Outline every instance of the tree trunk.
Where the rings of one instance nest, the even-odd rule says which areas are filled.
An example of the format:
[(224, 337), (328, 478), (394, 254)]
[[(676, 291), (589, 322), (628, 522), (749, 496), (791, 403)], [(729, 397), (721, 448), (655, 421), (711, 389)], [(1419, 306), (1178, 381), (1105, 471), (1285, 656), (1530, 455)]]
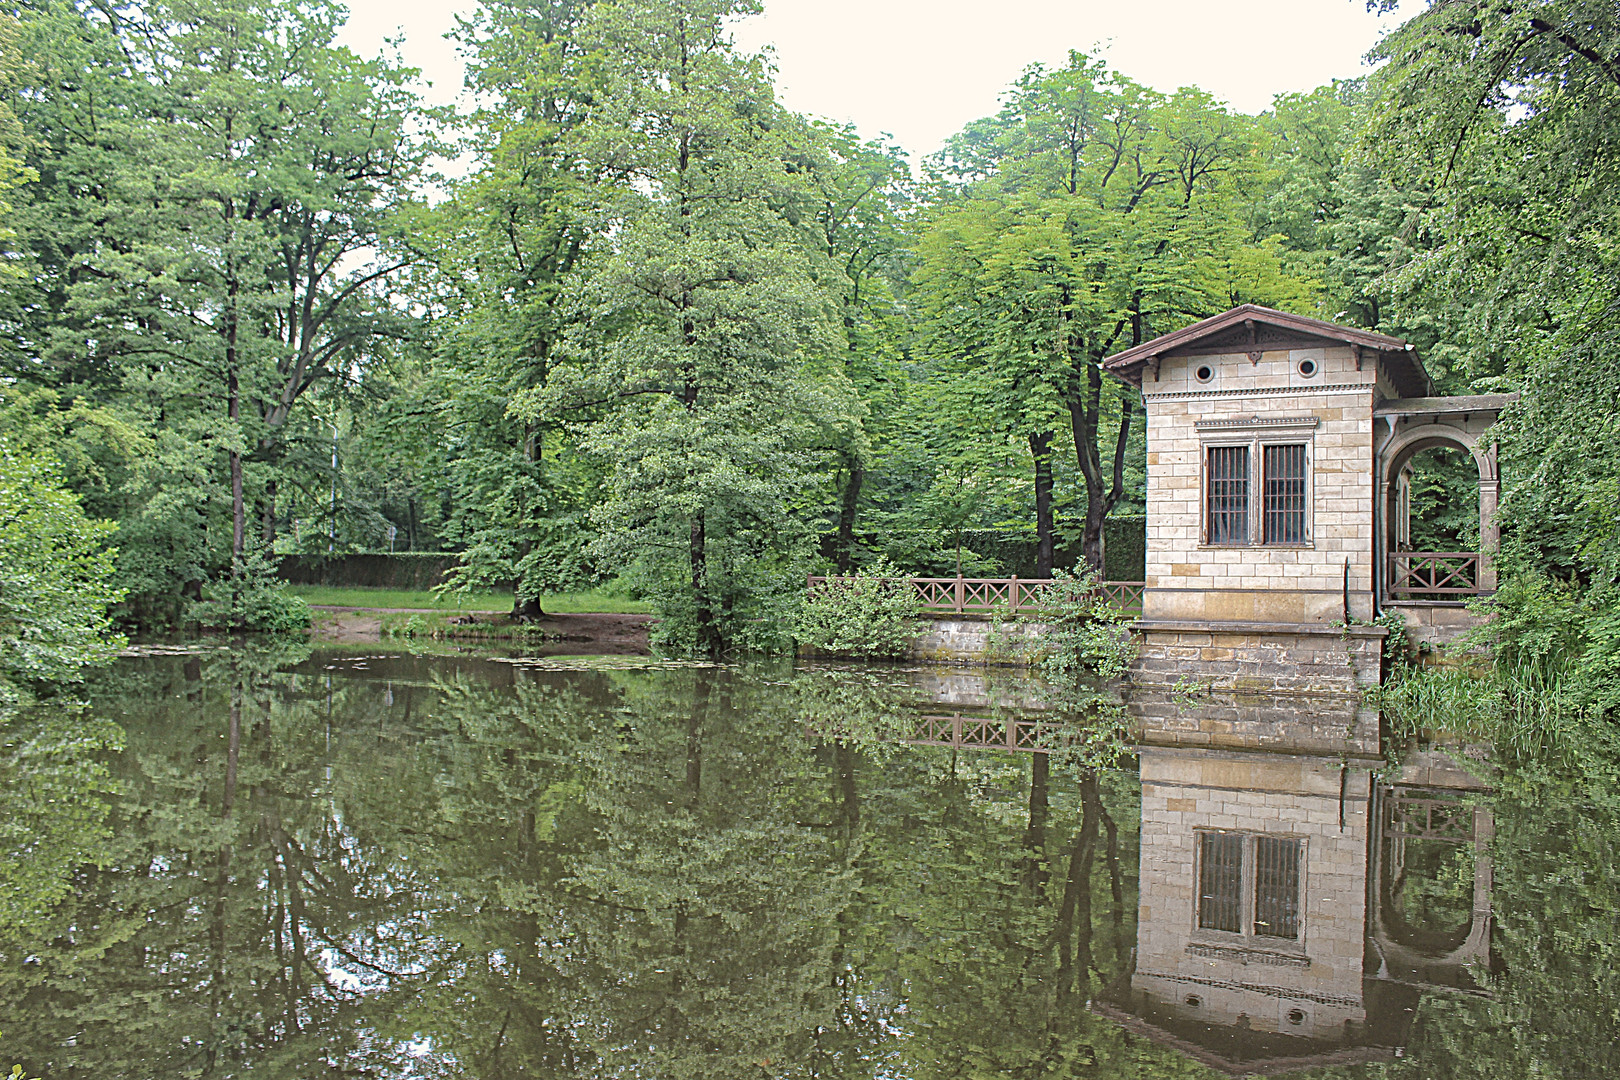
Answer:
[(1091, 871), (1099, 828), (1095, 770), (1087, 769), (1080, 775), (1083, 814), (1081, 828), (1071, 851), (1063, 895), (1054, 933), (1059, 952), (1056, 994), (1060, 1007), (1073, 997), (1077, 980), (1083, 990), (1088, 982), (1092, 962), (1091, 943), (1092, 931), (1090, 885)]
[(841, 739), (834, 742), (834, 753), (839, 779), (839, 798), (842, 823), (843, 839), (847, 849), (854, 839), (860, 823), (860, 801), (856, 781), (856, 755), (849, 745)]
[(266, 550), (268, 552), (274, 541), (276, 532), (276, 502), (278, 491), (278, 483), (273, 477), (267, 480), (262, 504), (261, 537)]
[[(1123, 957), (1128, 954), (1124, 932), (1125, 906), (1123, 876), (1119, 850), (1118, 829), (1115, 822), (1102, 805), (1099, 797), (1097, 806), (1105, 834), (1105, 859), (1110, 882), (1112, 934), (1116, 957)], [(1123, 970), (1118, 974), (1125, 975)]]
[(853, 531), (857, 514), (859, 498), (864, 480), (864, 466), (855, 455), (851, 454), (848, 461), (848, 475), (843, 493), (836, 539), (836, 563), (838, 574), (850, 573), (854, 546)]
[(690, 580), (697, 626), (697, 645), (702, 652), (712, 657), (721, 653), (720, 641), (706, 585), (706, 544), (704, 511), (700, 508), (692, 514), (689, 529), (689, 550)]
[[(245, 539), (245, 512), (242, 461), (240, 450), (233, 446), (229, 454), (229, 464), (232, 495), (232, 546), (231, 565), (232, 607), (231, 620), (233, 626), (239, 625), (243, 583)], [(238, 373), (235, 365), (234, 324), (231, 331), (232, 344), (228, 349), (228, 414), (234, 428), (240, 416), (240, 399)]]
[[(240, 437), (239, 330), (238, 298), (240, 289), (234, 246), (236, 215), (235, 202), (225, 200), (224, 213), (227, 224), (225, 271), (226, 299), (223, 311), (229, 418), (233, 441), (229, 456), (230, 479), (232, 491), (231, 624), (240, 627), (244, 566), (245, 534), (245, 513), (241, 451), (237, 441)], [(227, 115), (225, 127), (226, 163), (230, 162), (234, 117)]]
[(1026, 863), (1025, 882), (1034, 891), (1043, 890), (1050, 877), (1046, 856), (1047, 827), (1049, 819), (1049, 756), (1043, 752), (1031, 755), (1031, 780), (1028, 804), (1028, 822), (1023, 843), (1029, 853)]
[(1085, 387), (1065, 394), (1065, 403), (1069, 411), (1079, 470), (1084, 480), (1087, 500), (1082, 537), (1082, 548), (1086, 564), (1100, 575), (1104, 569), (1104, 521), (1123, 495), (1124, 460), (1128, 445), (1134, 404), (1127, 397), (1121, 396), (1121, 421), (1114, 440), (1110, 475), (1105, 475), (1100, 448), (1100, 424), (1102, 377), (1100, 369), (1094, 364), (1087, 366)]
[[(225, 986), (227, 962), (227, 908), (226, 895), (233, 848), (228, 833), (217, 854), (209, 937), (211, 959), (210, 1000), (214, 1029), (221, 1032), (230, 1022), (225, 1013)], [(233, 659), (233, 675), (228, 720), (225, 771), (219, 821), (226, 824), (232, 817), (236, 795), (241, 744), (242, 703), (244, 695), (239, 660)], [(216, 1062), (217, 1047), (211, 1040), (205, 1057), (211, 1066)]]
[(1028, 440), (1034, 464), (1034, 485), (1037, 537), (1035, 578), (1047, 579), (1052, 576), (1054, 557), (1054, 528), (1052, 502), (1053, 478), (1051, 445), (1053, 436), (1051, 432), (1030, 433)]

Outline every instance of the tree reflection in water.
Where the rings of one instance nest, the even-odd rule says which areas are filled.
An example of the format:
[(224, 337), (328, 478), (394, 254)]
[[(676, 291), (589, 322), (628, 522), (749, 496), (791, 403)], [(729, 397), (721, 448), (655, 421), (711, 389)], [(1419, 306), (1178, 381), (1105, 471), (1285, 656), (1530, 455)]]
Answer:
[[(0, 944), (0, 1003), (7, 1052), (44, 1076), (627, 1076), (718, 1077), (1194, 1076), (1204, 1067), (1094, 1014), (1087, 1005), (1130, 979), (1136, 929), (1140, 787), (1134, 768), (1088, 770), (1061, 756), (904, 744), (930, 685), (904, 669), (832, 671), (356, 653), (232, 650), (124, 661), (95, 687), (95, 708), (124, 726), (128, 745), (106, 759), (117, 783), (106, 866), (84, 869), (32, 939)], [(1505, 1007), (1505, 996), (1447, 1005), (1426, 1034), (1441, 1055), (1463, 1053), (1452, 1017)], [(1586, 919), (1593, 945), (1613, 941)], [(1571, 976), (1597, 972), (1572, 956)]]

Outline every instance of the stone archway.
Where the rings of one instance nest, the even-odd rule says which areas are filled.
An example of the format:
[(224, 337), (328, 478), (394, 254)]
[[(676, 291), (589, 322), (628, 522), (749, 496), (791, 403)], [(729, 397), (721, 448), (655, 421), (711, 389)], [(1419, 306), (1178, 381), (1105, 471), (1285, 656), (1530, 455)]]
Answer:
[[(1372, 838), (1368, 936), (1377, 956), (1377, 977), (1412, 984), (1474, 990), (1480, 983), (1475, 973), (1490, 970), (1493, 923), (1492, 902), (1492, 871), (1489, 846), (1494, 830), (1493, 814), (1485, 805), (1469, 805), (1462, 790), (1412, 788), (1399, 784), (1379, 789), (1374, 821), (1379, 824)], [(1417, 841), (1467, 844), (1474, 848), (1474, 873), (1468, 922), (1445, 934), (1425, 933), (1407, 925), (1397, 910), (1395, 889), (1406, 844)]]
[[(1500, 487), (1495, 444), (1489, 433), (1502, 407), (1513, 399), (1505, 395), (1397, 400), (1383, 403), (1375, 411), (1376, 510), (1375, 545), (1380, 571), (1379, 606), (1413, 600), (1454, 607), (1474, 595), (1493, 592), (1498, 584), (1493, 559), (1500, 538), (1496, 518)], [(1405, 473), (1414, 456), (1436, 446), (1464, 450), (1476, 465), (1478, 482), (1479, 544), (1476, 552), (1430, 553), (1409, 551), (1409, 522)]]

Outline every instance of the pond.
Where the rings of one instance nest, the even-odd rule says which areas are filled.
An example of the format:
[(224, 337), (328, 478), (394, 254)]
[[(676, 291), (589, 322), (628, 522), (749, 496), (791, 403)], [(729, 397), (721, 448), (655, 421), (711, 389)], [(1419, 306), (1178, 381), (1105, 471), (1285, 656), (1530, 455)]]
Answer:
[[(199, 646), (124, 658), (89, 687), (90, 712), (122, 727), (122, 748), (102, 753), (111, 781), (97, 865), (78, 866), (60, 899), (21, 918), (0, 945), (0, 1055), (43, 1077), (315, 1076), (430, 1077), (1184, 1077), (1306, 1069), (1315, 1076), (1616, 1076), (1616, 789), (1605, 761), (1496, 770), (1469, 749), (1410, 748), (1398, 766), (1320, 740), (1368, 721), (1358, 702), (1136, 700), (1134, 738), (1114, 767), (1087, 768), (1098, 749), (1056, 736), (1041, 684), (957, 669), (684, 664), (629, 657), (543, 657), (388, 649)], [(64, 795), (52, 811), (93, 834), (95, 809)]]

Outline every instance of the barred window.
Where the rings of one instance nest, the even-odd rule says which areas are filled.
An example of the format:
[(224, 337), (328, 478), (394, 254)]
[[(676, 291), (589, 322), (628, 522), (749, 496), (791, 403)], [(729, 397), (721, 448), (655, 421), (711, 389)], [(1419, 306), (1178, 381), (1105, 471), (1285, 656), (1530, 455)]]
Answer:
[(1198, 836), (1198, 869), (1197, 924), (1200, 929), (1295, 941), (1301, 936), (1300, 890), (1303, 843), (1300, 839), (1237, 832), (1199, 831)]
[(1208, 448), (1207, 491), (1207, 542), (1213, 544), (1248, 543), (1249, 475), (1249, 448), (1245, 446), (1218, 446)]
[(1198, 925), (1202, 928), (1241, 933), (1242, 869), (1243, 835), (1238, 833), (1200, 832)]
[(1306, 448), (1302, 443), (1263, 446), (1264, 492), (1263, 519), (1264, 544), (1301, 544), (1305, 542), (1306, 485)]
[(1299, 881), (1300, 841), (1293, 839), (1260, 836), (1255, 838), (1255, 861), (1256, 865), (1254, 935), (1297, 940), (1299, 917)]

